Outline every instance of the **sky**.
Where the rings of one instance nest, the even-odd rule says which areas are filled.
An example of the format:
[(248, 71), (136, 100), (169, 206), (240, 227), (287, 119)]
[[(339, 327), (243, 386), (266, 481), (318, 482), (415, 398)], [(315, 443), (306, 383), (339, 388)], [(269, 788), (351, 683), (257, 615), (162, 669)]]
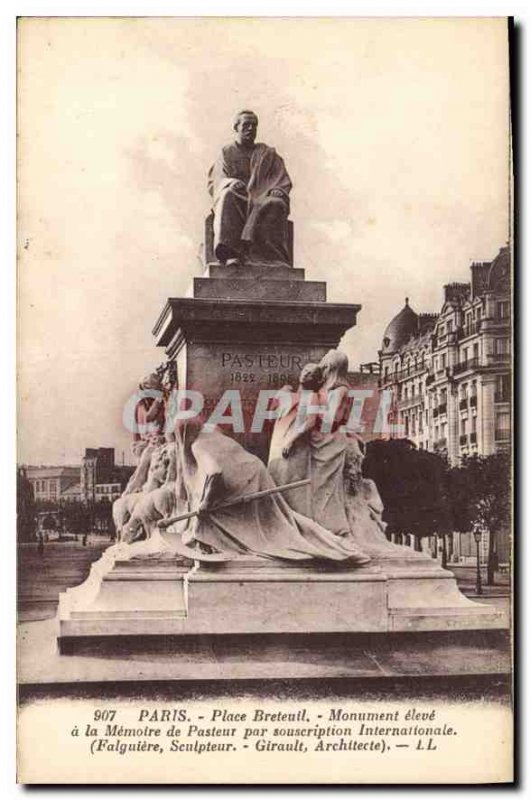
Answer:
[(130, 434), (123, 429), (121, 410), (141, 377), (166, 358), (163, 349), (155, 347), (151, 330), (168, 296), (184, 295), (201, 268), (197, 255), (209, 206), (205, 176), (221, 145), (231, 140), (233, 115), (242, 108), (253, 108), (261, 119), (257, 139), (275, 147), (283, 157), (293, 182), (291, 213), (295, 228), (295, 266), (305, 268), (307, 279), (327, 281), (329, 301), (361, 303), (357, 324), (340, 342), (354, 370), (362, 362), (376, 360), (385, 327), (408, 298), (416, 312), (440, 310), (443, 283), (468, 280), (471, 261), (491, 260), (509, 239), (509, 115), (507, 28), (503, 19), (137, 19), (23, 19), (19, 24), (18, 67), (18, 322), (18, 463), (78, 463), (86, 447), (111, 446), (130, 464)]

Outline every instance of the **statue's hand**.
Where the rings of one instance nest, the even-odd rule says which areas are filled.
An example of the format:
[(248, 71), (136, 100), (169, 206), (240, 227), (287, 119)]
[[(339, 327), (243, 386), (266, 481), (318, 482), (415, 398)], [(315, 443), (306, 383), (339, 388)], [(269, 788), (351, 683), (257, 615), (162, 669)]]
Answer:
[(287, 459), (289, 457), (292, 450), (293, 445), (291, 444), (290, 444), (285, 446), (282, 450), (282, 456)]
[(200, 503), (197, 510), (198, 516), (200, 519), (204, 519), (204, 518), (208, 513), (209, 507), (209, 503), (207, 499), (203, 499)]
[(284, 198), (284, 194), (282, 190), (277, 189), (273, 189), (269, 191), (269, 196), (281, 198)]
[(232, 184), (232, 189), (239, 191), (245, 191), (247, 187), (246, 188), (246, 184), (243, 181), (239, 180), (235, 180)]

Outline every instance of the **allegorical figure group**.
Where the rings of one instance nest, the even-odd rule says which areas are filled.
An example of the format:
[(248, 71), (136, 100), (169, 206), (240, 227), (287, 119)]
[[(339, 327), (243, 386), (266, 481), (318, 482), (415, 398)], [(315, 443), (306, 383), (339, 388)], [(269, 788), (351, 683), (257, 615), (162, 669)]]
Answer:
[[(139, 435), (133, 447), (138, 454), (138, 466), (123, 495), (114, 503), (114, 519), (120, 538), (127, 542), (155, 535), (160, 522), (195, 510), (195, 516), (175, 526), (171, 535), (175, 553), (200, 560), (231, 559), (249, 555), (290, 561), (317, 560), (346, 563), (350, 566), (366, 565), (376, 551), (395, 547), (385, 540), (381, 500), (374, 484), (362, 478), (361, 470), (364, 448), (357, 435), (341, 430), (349, 415), (347, 357), (339, 351), (330, 351), (319, 364), (309, 364), (302, 370), (299, 387), (283, 387), (292, 394), (290, 407), (279, 411), (273, 432), (268, 466), (219, 429), (206, 429), (200, 417), (177, 424), (174, 432), (164, 437), (164, 401), (149, 398), (140, 401), (136, 417), (150, 422), (146, 433)], [(284, 492), (277, 491), (245, 503), (244, 497), (309, 478), (308, 485)], [(300, 426), (296, 424), (302, 390), (309, 393), (309, 403), (312, 409)], [(161, 388), (160, 378), (155, 374), (143, 380), (140, 387)], [(334, 413), (331, 423), (327, 411), (331, 407)], [(314, 412), (320, 406), (323, 413)]]

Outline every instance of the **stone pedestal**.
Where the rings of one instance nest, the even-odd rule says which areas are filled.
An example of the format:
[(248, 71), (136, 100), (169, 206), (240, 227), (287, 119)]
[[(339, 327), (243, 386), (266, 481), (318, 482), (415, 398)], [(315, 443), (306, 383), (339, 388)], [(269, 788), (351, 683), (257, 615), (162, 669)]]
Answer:
[(345, 332), (355, 325), (360, 305), (326, 303), (326, 283), (305, 280), (304, 269), (256, 264), (240, 267), (228, 267), (213, 263), (207, 266), (203, 276), (196, 278), (186, 298), (169, 298), (153, 330), (157, 345), (165, 347), (168, 358), (176, 359), (179, 387), (201, 392), (205, 399), (205, 412), (210, 414), (226, 390), (237, 392), (242, 402), (244, 431), (225, 430), (251, 452), (267, 460), (270, 431), (252, 432), (251, 428), (258, 395), (261, 390), (269, 390), (271, 395), (284, 384), (297, 385), (301, 368), (309, 361), (319, 361), (330, 348), (336, 348)]
[(507, 615), (497, 607), (473, 602), (459, 592), (454, 575), (426, 556), (377, 558), (369, 565), (355, 569), (311, 562), (288, 563), (252, 557), (243, 557), (219, 564), (199, 565), (169, 556), (136, 557), (141, 545), (117, 545), (110, 548), (94, 566), (85, 583), (61, 594), (59, 610), (60, 642), (64, 650), (77, 639), (126, 636), (183, 636), (275, 633), (358, 633), (505, 629), (509, 627)]

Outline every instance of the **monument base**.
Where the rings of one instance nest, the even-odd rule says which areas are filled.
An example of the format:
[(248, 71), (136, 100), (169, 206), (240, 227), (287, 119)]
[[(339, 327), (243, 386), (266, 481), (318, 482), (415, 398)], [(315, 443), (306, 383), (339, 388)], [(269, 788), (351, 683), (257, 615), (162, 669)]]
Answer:
[(72, 643), (76, 638), (126, 636), (187, 636), (212, 634), (329, 633), (358, 633), (503, 629), (510, 627), (506, 612), (496, 607), (471, 601), (459, 591), (453, 574), (428, 557), (375, 558), (370, 565), (354, 569), (313, 562), (279, 562), (255, 557), (208, 565), (195, 563), (166, 554), (142, 553), (138, 545), (116, 545), (107, 550), (84, 583), (61, 594), (58, 613), (60, 639)]

